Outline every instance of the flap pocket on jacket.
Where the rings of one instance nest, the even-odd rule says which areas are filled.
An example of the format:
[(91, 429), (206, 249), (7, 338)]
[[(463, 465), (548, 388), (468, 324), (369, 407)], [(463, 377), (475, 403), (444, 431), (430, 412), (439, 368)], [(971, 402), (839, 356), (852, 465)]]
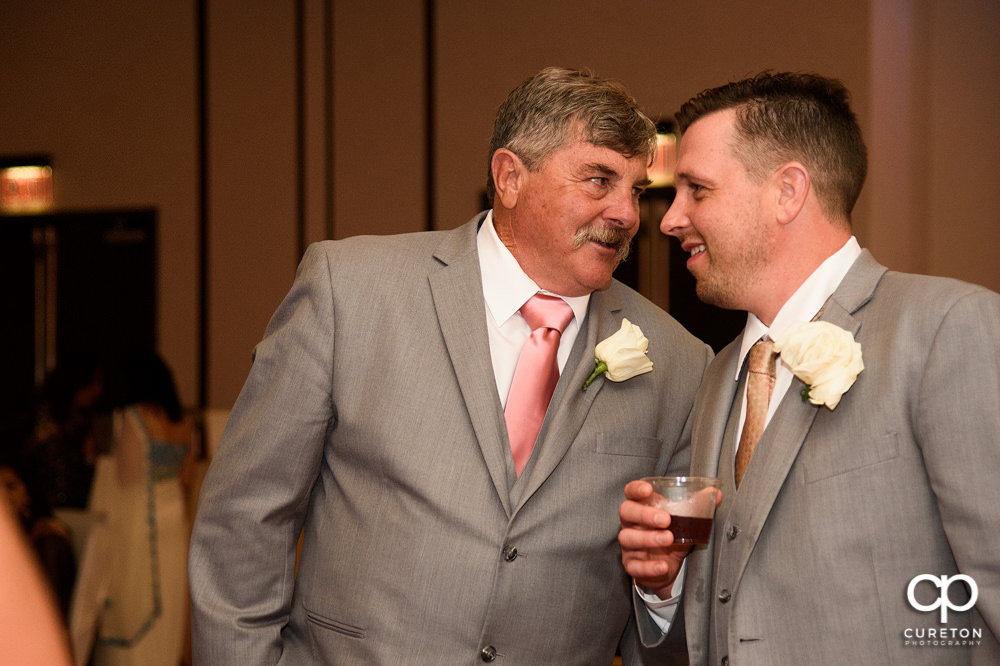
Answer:
[(896, 458), (898, 454), (897, 433), (885, 433), (876, 437), (859, 439), (856, 444), (849, 447), (841, 446), (828, 446), (831, 442), (816, 441), (817, 447), (803, 463), (804, 481), (809, 483), (869, 467)]
[(364, 628), (351, 625), (335, 620), (321, 616), (311, 611), (306, 610), (306, 616), (309, 622), (322, 628), (331, 630), (350, 637), (362, 639), (366, 637), (366, 632)]

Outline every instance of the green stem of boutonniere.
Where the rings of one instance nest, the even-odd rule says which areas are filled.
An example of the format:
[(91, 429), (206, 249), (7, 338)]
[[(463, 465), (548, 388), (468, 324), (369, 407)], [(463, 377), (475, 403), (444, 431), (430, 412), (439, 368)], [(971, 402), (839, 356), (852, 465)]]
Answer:
[(591, 383), (601, 374), (608, 370), (608, 365), (603, 361), (599, 361), (594, 370), (585, 382), (582, 387), (582, 391), (586, 391)]
[(800, 391), (800, 395), (803, 402), (808, 401), (810, 393), (812, 387), (806, 384)]

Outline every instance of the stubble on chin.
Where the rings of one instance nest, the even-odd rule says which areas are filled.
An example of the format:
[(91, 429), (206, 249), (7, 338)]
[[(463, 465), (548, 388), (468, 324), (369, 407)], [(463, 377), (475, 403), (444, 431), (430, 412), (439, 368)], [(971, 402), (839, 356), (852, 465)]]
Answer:
[(735, 300), (731, 289), (705, 279), (700, 279), (696, 278), (695, 290), (699, 300), (707, 304), (726, 309), (738, 309), (734, 304)]
[(696, 296), (705, 303), (725, 309), (738, 310), (747, 310), (747, 298), (761, 281), (766, 257), (761, 244), (747, 249), (735, 265), (729, 264), (731, 270), (723, 270), (709, 262), (702, 275), (694, 275), (696, 282), (695, 286)]

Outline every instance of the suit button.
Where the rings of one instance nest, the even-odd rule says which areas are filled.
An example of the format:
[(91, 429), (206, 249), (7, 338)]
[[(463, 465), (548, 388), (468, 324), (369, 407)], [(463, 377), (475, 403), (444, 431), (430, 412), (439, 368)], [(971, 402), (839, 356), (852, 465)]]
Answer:
[(728, 603), (731, 599), (731, 594), (728, 590), (724, 589), (718, 594), (718, 599), (722, 604)]
[(727, 539), (731, 540), (735, 539), (741, 531), (739, 527), (735, 525), (731, 525), (727, 531)]
[(503, 550), (503, 557), (505, 561), (510, 562), (517, 558), (518, 554), (517, 548), (512, 546), (506, 546)]
[(728, 666), (729, 663), (728, 656), (726, 656), (722, 658), (721, 662), (721, 666)]
[(493, 662), (496, 658), (497, 654), (496, 649), (492, 646), (487, 646), (481, 649), (481, 658), (483, 662)]

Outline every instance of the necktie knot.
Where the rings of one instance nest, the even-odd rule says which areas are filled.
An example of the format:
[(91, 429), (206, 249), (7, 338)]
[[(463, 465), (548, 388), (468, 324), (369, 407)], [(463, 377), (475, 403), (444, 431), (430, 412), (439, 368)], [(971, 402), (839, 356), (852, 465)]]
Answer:
[(775, 371), (775, 357), (773, 349), (774, 345), (773, 341), (769, 338), (765, 337), (753, 345), (748, 354), (748, 371), (751, 372), (769, 375), (773, 378)]
[(521, 307), (520, 311), (525, 320), (533, 331), (539, 328), (548, 328), (557, 330), (561, 333), (572, 319), (574, 315), (572, 308), (562, 299), (554, 296), (536, 293)]

